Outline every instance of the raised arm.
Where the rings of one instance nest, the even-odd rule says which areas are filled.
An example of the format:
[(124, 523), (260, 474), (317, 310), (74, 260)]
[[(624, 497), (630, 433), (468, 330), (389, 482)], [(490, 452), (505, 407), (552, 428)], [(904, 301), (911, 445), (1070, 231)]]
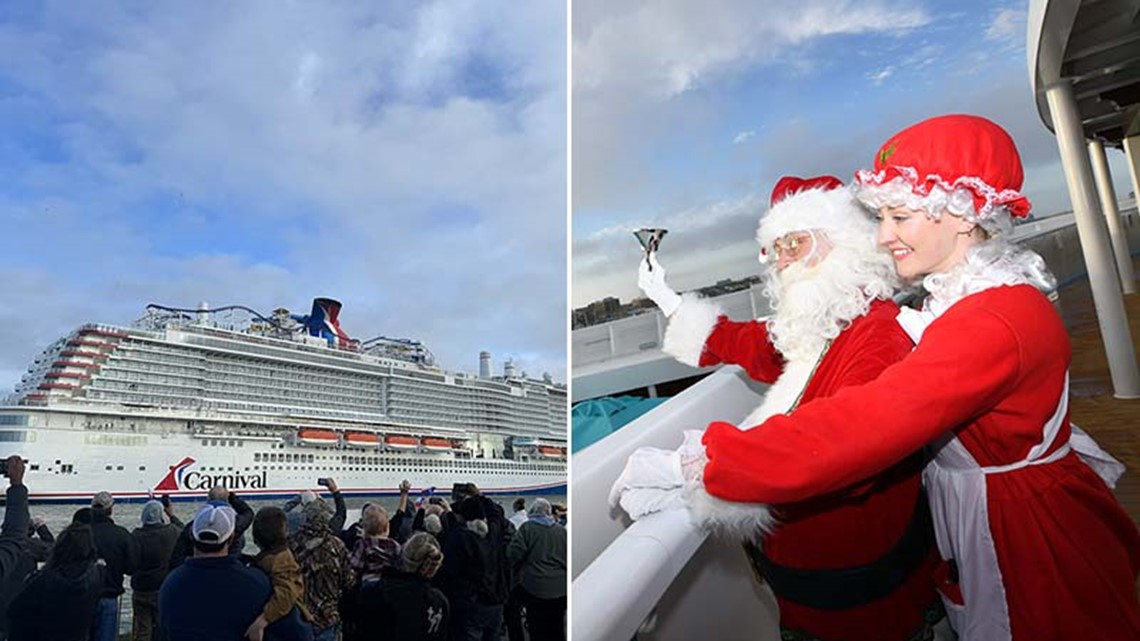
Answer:
[(1007, 394), (1021, 374), (1021, 344), (1005, 320), (976, 306), (961, 313), (950, 312), (930, 326), (916, 350), (867, 384), (847, 387), (831, 397), (814, 400), (799, 407), (792, 415), (777, 415), (754, 429), (743, 431), (728, 423), (712, 423), (703, 437), (708, 461), (703, 474), (704, 486), (711, 495), (731, 501), (777, 504), (800, 501), (845, 488), (883, 470), (932, 441), (986, 411)]
[(12, 455), (7, 462), (7, 472), (11, 484), (7, 491), (4, 518), (0, 531), (0, 580), (7, 579), (19, 564), (27, 546), (27, 531), (30, 518), (28, 508), (28, 489), (23, 483), (24, 463), (20, 455)]

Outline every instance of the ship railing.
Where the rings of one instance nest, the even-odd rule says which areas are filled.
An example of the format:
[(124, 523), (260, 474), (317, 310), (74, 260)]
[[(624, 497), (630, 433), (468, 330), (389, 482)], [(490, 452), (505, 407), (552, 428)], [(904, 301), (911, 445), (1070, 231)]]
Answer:
[(674, 449), (680, 444), (684, 429), (702, 429), (713, 420), (742, 420), (759, 402), (766, 387), (749, 379), (738, 367), (724, 367), (611, 435), (573, 455), (575, 514), (572, 563), (573, 625), (576, 639), (629, 641), (669, 587), (705, 541), (705, 534), (689, 522), (687, 511), (679, 510), (651, 515), (627, 527), (628, 518), (608, 506), (608, 495), (612, 484), (622, 470), (629, 455), (640, 446)]

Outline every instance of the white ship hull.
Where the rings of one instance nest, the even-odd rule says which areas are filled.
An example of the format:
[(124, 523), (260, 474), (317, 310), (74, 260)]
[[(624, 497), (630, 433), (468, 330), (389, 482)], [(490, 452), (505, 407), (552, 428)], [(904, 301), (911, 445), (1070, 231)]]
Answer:
[(317, 478), (333, 477), (346, 497), (372, 497), (398, 494), (398, 485), (405, 479), (413, 484), (413, 494), (434, 486), (446, 494), (456, 482), (472, 482), (487, 494), (565, 494), (566, 474), (564, 463), (496, 458), (462, 458), (451, 452), (414, 451), (348, 446), (316, 446), (301, 442), (292, 432), (267, 426), (257, 434), (192, 432), (192, 421), (141, 414), (114, 417), (134, 426), (133, 430), (103, 429), (102, 415), (25, 407), (0, 408), (0, 416), (22, 417), (28, 426), (11, 425), (17, 420), (0, 421), (0, 458), (18, 454), (28, 462), (25, 478), (31, 502), (88, 504), (95, 492), (110, 491), (118, 501), (142, 501), (165, 493), (173, 500), (200, 501), (214, 484), (224, 485), (247, 499), (275, 499), (318, 488)]

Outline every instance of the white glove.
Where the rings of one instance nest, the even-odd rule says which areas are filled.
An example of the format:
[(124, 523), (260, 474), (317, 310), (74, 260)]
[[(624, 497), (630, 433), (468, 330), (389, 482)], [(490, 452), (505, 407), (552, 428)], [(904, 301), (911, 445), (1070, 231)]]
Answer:
[(648, 513), (662, 509), (674, 503), (674, 498), (680, 500), (684, 480), (681, 463), (681, 458), (678, 452), (656, 448), (642, 447), (633, 452), (628, 459), (625, 467), (613, 485), (609, 495), (609, 504), (612, 508), (620, 505), (635, 520)]
[(649, 514), (677, 508), (684, 508), (686, 504), (682, 488), (673, 488), (667, 490), (648, 488), (629, 489), (622, 493), (620, 500), (620, 504), (623, 510), (627, 512), (632, 520), (637, 520)]
[(704, 448), (700, 441), (702, 432), (694, 430), (686, 430), (682, 447), (675, 451), (646, 447), (640, 448), (631, 455), (625, 467), (612, 487), (609, 497), (610, 507), (621, 506), (634, 520), (651, 513), (685, 506), (684, 487), (686, 483), (699, 482), (706, 461)]
[(703, 471), (707, 461), (705, 448), (701, 440), (703, 436), (703, 431), (697, 430), (685, 430), (683, 443), (678, 450), (684, 483), (689, 484), (703, 481)]
[(648, 260), (642, 259), (639, 265), (638, 284), (643, 293), (658, 306), (667, 317), (672, 315), (681, 304), (681, 297), (665, 283), (665, 271), (656, 260), (656, 252), (650, 252)]

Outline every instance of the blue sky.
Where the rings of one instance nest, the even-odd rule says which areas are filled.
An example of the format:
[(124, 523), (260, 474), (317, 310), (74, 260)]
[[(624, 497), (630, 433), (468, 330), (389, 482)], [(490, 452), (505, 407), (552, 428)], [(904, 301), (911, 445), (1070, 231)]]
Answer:
[(305, 314), (316, 295), (341, 299), (343, 328), (358, 339), (380, 334), (423, 340), (446, 368), (477, 372), (479, 350), (491, 350), (498, 368), (508, 356), (533, 377), (547, 371), (565, 381), (566, 5), (560, 0), (515, 3), (487, 0), (302, 3), (261, 1), (247, 2), (6, 3), (0, 6), (0, 209), (7, 243), (0, 255), (0, 279), (8, 303), (0, 312), (0, 388), (10, 390), (39, 349), (84, 322), (129, 323), (151, 302), (177, 306), (244, 304), (267, 312), (280, 305)]
[[(576, 307), (606, 296), (637, 297), (636, 268), (640, 250), (630, 230), (644, 225), (669, 228), (660, 256), (674, 288), (686, 289), (758, 272), (753, 234), (773, 184), (780, 176), (833, 174), (847, 181), (856, 169), (869, 166), (873, 152), (892, 133), (924, 118), (946, 113), (975, 113), (995, 120), (1010, 131), (1021, 150), (1026, 176), (1025, 190), (1038, 217), (1070, 209), (1055, 140), (1041, 122), (1028, 85), (1025, 1), (929, 0), (711, 0), (707, 2), (575, 0), (572, 22), (573, 104), (572, 305)], [(1119, 197), (1133, 191), (1119, 151), (1108, 151)]]

